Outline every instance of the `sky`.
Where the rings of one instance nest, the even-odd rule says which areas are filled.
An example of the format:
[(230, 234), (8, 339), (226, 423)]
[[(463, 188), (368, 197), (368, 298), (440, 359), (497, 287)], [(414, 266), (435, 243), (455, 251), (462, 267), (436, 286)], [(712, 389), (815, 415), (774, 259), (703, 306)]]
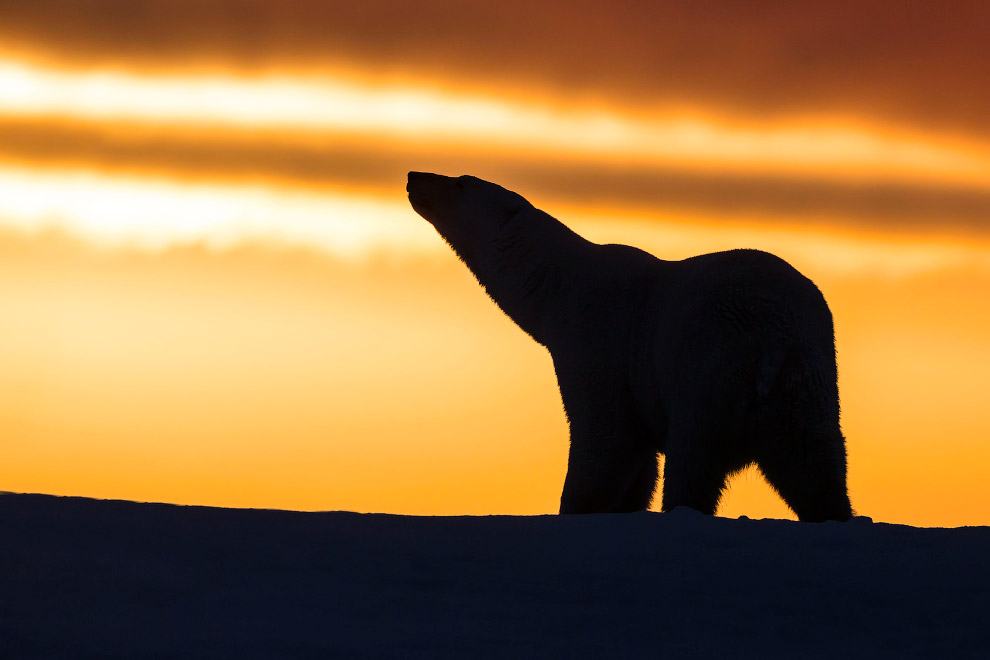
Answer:
[[(556, 510), (566, 464), (567, 430), (548, 354), (500, 313), (404, 197), (408, 170), (474, 174), (512, 188), (594, 241), (631, 243), (667, 260), (738, 247), (764, 248), (785, 258), (820, 285), (834, 313), (852, 505), (877, 520), (923, 525), (990, 524), (990, 497), (982, 481), (990, 465), (990, 311), (990, 97), (984, 41), (990, 13), (981, 3), (834, 2), (814, 7), (782, 2), (334, 2), (40, 1), (0, 5), (0, 452), (0, 490), (220, 505), (427, 514), (546, 513)], [(734, 478), (719, 514), (784, 517), (791, 514), (751, 469)]]

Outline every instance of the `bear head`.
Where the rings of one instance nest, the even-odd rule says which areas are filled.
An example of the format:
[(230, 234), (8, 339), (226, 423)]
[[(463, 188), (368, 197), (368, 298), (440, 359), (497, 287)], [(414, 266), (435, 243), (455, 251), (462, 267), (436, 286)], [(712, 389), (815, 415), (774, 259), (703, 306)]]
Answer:
[(505, 228), (518, 213), (532, 207), (525, 198), (500, 186), (469, 175), (453, 177), (421, 172), (409, 172), (407, 190), (410, 204), (417, 213), (433, 225), (440, 235), (475, 274), (480, 277), (483, 257), (492, 245), (499, 243)]

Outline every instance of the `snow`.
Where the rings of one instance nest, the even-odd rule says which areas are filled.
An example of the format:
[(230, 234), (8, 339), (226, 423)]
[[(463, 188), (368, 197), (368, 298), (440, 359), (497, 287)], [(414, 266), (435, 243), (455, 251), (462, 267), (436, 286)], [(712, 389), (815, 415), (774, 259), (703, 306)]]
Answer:
[(226, 509), (9, 494), (0, 496), (0, 658), (704, 658), (720, 656), (735, 658), (985, 658), (990, 634), (990, 527), (928, 529), (878, 523), (859, 517), (847, 523), (806, 524), (787, 521), (713, 518), (683, 508), (667, 513), (573, 516), (416, 517), (338, 512), (316, 513)]

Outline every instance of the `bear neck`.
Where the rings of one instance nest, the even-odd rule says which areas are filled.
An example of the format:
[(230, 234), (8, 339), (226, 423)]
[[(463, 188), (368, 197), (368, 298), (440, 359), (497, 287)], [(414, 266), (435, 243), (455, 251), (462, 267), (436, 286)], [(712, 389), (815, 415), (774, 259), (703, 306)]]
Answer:
[(560, 306), (567, 297), (561, 295), (563, 287), (577, 276), (582, 268), (587, 266), (592, 244), (543, 211), (530, 207), (505, 223), (492, 238), (492, 243), (482, 255), (477, 268), (472, 268), (479, 281), (496, 304), (521, 328), (546, 347), (553, 331), (552, 324), (562, 316)]

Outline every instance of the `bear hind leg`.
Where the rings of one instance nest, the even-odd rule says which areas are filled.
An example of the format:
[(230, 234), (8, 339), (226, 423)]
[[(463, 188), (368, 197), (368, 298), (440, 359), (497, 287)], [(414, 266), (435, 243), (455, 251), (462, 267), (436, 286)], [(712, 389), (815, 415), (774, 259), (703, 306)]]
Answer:
[(847, 466), (844, 440), (840, 430), (823, 433), (810, 433), (777, 447), (778, 451), (766, 452), (757, 459), (757, 464), (767, 481), (797, 515), (800, 521), (819, 522), (830, 520), (845, 521), (852, 517), (853, 513), (847, 490), (846, 477)]

